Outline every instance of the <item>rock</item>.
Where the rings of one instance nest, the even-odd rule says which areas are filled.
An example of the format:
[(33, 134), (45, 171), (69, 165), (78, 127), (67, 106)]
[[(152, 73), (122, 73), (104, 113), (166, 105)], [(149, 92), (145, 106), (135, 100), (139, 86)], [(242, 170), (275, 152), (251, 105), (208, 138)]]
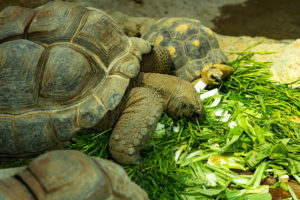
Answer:
[(131, 17), (124, 14), (120, 12), (114, 11), (115, 12), (107, 10), (106, 12), (113, 17), (113, 18), (122, 29), (125, 33), (127, 35), (131, 37), (133, 36), (136, 37), (140, 37), (145, 30), (150, 26), (157, 20), (156, 18), (144, 17)]
[(69, 0), (75, 2), (85, 2), (94, 7), (102, 9), (108, 12), (108, 10), (121, 12), (127, 15), (134, 17), (151, 17), (155, 18), (168, 17), (174, 17), (174, 16), (195, 18), (203, 22), (203, 24), (211, 28), (213, 28), (214, 25), (212, 21), (214, 18), (221, 15), (220, 9), (219, 8), (225, 5), (232, 4), (238, 4), (246, 2), (246, 0), (228, 0), (224, 1), (216, 0), (184, 0), (186, 1), (178, 0), (160, 0), (148, 1), (144, 0), (139, 4), (132, 0), (74, 0)]
[[(245, 51), (250, 47), (254, 46), (248, 51), (257, 52), (253, 58), (258, 61), (265, 62), (272, 62), (271, 69), (273, 75), (271, 79), (277, 81), (281, 83), (288, 83), (293, 82), (300, 79), (300, 39), (296, 40), (277, 40), (269, 39), (262, 37), (257, 37), (239, 36), (241, 37), (225, 36), (216, 34), (216, 36), (220, 46), (231, 61), (238, 56), (235, 54), (229, 54), (231, 53)], [(300, 82), (291, 86), (294, 88), (300, 86)], [(269, 54), (260, 54), (259, 52), (274, 52)]]
[[(297, 40), (288, 45), (280, 52), (279, 51), (280, 55), (279, 58), (275, 61), (273, 66), (271, 67), (274, 71), (274, 75), (276, 79), (283, 83), (286, 82), (291, 82), (295, 81), (300, 80), (300, 39), (297, 39)], [(294, 84), (293, 87), (300, 86), (300, 82), (297, 83), (299, 84)]]

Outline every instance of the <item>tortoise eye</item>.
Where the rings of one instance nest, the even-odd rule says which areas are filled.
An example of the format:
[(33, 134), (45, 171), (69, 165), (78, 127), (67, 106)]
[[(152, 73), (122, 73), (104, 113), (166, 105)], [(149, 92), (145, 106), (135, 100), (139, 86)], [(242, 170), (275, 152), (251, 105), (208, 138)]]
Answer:
[(192, 117), (194, 118), (198, 118), (202, 115), (201, 114), (197, 112), (195, 113), (194, 113)]
[(210, 78), (216, 80), (216, 77), (214, 75), (210, 75)]
[(186, 109), (187, 107), (187, 106), (184, 102), (181, 107), (182, 109)]
[(192, 104), (190, 104), (189, 107), (190, 110), (194, 110), (195, 106)]

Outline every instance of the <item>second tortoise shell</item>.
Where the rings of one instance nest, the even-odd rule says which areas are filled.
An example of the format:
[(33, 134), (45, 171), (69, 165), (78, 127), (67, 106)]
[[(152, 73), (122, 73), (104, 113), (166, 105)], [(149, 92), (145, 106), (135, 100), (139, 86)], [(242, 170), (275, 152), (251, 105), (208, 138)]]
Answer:
[(143, 35), (143, 39), (147, 40), (155, 46), (162, 46), (168, 48), (173, 62), (173, 65), (171, 69), (171, 74), (174, 74), (189, 81), (191, 81), (199, 76), (204, 66), (211, 64), (215, 64), (227, 62), (227, 58), (220, 48), (217, 40), (213, 32), (199, 21), (195, 19), (174, 17), (175, 18), (171, 18), (166, 17), (159, 20), (148, 29)]

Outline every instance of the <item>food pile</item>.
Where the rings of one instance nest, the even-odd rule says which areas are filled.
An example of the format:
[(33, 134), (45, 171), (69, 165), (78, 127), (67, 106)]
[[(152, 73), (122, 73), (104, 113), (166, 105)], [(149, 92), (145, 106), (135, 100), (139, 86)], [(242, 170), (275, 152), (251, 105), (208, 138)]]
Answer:
[[(243, 52), (238, 54), (237, 59), (227, 65), (234, 67), (234, 73), (219, 87), (209, 91), (201, 89), (199, 96), (205, 105), (205, 115), (203, 120), (194, 122), (184, 119), (175, 122), (165, 114), (160, 121), (150, 143), (142, 153), (145, 158), (138, 164), (134, 166), (124, 166), (130, 177), (148, 192), (150, 199), (232, 199), (272, 199), (269, 191), (273, 188), (280, 187), (289, 192), (296, 199), (295, 189), (291, 188), (289, 182), (300, 183), (300, 124), (295, 121), (300, 114), (300, 93), (299, 88), (290, 89), (289, 84), (278, 84), (269, 80), (271, 76), (269, 69), (270, 63), (254, 61), (251, 57), (255, 54), (251, 52)], [(91, 135), (82, 134), (74, 139), (71, 148), (79, 150), (89, 155), (109, 158), (106, 149), (109, 134), (105, 132)], [(275, 178), (276, 183), (271, 186), (260, 184), (268, 177)]]

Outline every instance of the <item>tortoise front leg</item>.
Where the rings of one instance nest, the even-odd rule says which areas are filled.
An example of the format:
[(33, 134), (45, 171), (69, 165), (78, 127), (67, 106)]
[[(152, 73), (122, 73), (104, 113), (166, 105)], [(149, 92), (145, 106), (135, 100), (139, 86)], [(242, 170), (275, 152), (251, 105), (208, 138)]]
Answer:
[(118, 121), (115, 126), (109, 141), (109, 151), (114, 160), (119, 163), (124, 164), (134, 164), (138, 162), (141, 158), (140, 154), (140, 150), (144, 148), (148, 139), (152, 137), (152, 133), (153, 133), (162, 114), (163, 110), (163, 102), (162, 98), (159, 93), (154, 90), (150, 88), (136, 87), (131, 90), (125, 104), (125, 107), (120, 116)]

